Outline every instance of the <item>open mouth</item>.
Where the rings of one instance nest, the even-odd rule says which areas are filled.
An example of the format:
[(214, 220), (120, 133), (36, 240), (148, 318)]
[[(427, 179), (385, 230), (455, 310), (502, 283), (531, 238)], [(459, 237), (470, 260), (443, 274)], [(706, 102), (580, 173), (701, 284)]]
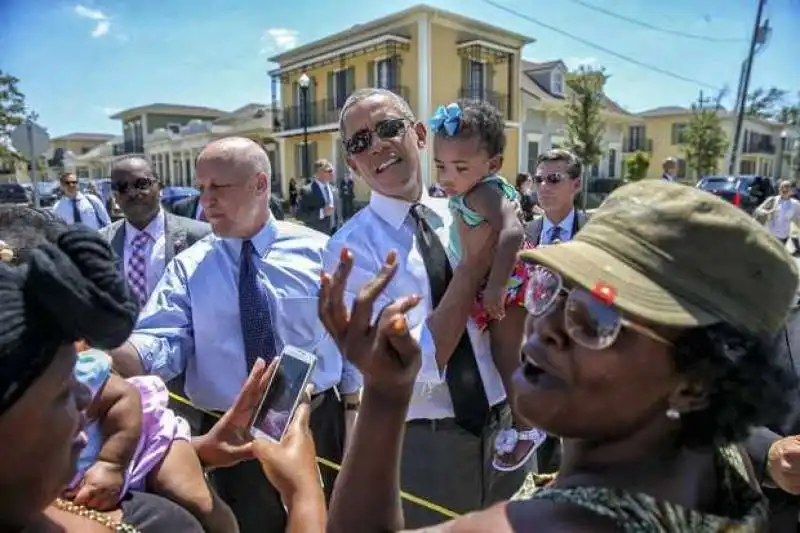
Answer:
[(383, 172), (387, 169), (401, 161), (401, 160), (397, 155), (392, 155), (389, 159), (380, 164), (376, 169), (376, 173), (379, 174)]
[(526, 379), (531, 382), (537, 382), (541, 377), (547, 373), (545, 370), (529, 357), (523, 357), (523, 373)]

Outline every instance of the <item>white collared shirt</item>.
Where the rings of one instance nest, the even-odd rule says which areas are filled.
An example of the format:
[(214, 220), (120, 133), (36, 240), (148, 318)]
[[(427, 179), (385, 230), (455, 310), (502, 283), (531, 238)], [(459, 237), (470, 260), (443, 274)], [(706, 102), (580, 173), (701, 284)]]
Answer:
[[(159, 210), (159, 212), (144, 230), (150, 236), (144, 248), (148, 296), (151, 293), (164, 272), (166, 265), (166, 247), (165, 216), (163, 210)], [(125, 220), (124, 265), (126, 279), (127, 279), (130, 260), (133, 252), (133, 240), (142, 232)]]
[(572, 233), (574, 226), (576, 213), (573, 208), (569, 213), (559, 224), (555, 224), (545, 215), (543, 219), (542, 229), (539, 242), (541, 244), (551, 244), (551, 240), (553, 227), (558, 226), (560, 230), (559, 240), (563, 242), (571, 240), (573, 237)]
[[(408, 411), (407, 420), (452, 418), (454, 414), (452, 402), (444, 375), (437, 367), (435, 345), (426, 321), (432, 310), (429, 281), (422, 257), (416, 245), (414, 233), (414, 224), (409, 215), (410, 203), (372, 192), (368, 207), (358, 212), (328, 241), (324, 260), (326, 272), (333, 272), (337, 266), (342, 248), (347, 247), (354, 255), (354, 267), (349, 277), (346, 297), (348, 307), (361, 287), (376, 275), (390, 250), (397, 252), (399, 266), (396, 275), (375, 305), (375, 313), (395, 299), (417, 293), (423, 296), (421, 303), (407, 315), (412, 335), (421, 345), (422, 363)], [(488, 332), (480, 332), (471, 319), (467, 326), (489, 403), (495, 405), (504, 400), (506, 396), (501, 379), (492, 359)], [(425, 217), (447, 249), (449, 227), (453, 222), (446, 199), (431, 198), (424, 194), (420, 202), (431, 210)]]
[(73, 203), (77, 202), (77, 206), (81, 220), (81, 224), (93, 229), (99, 229), (110, 224), (110, 219), (106, 209), (101, 200), (94, 195), (78, 192), (74, 199), (67, 196), (63, 196), (57, 201), (53, 207), (53, 212), (66, 223), (71, 225), (76, 223), (75, 219)]
[[(321, 191), (327, 202), (327, 207), (334, 207), (334, 197), (332, 189), (328, 182), (323, 182), (315, 178), (314, 182), (319, 186)], [(326, 218), (325, 213), (325, 208), (319, 210), (319, 220)]]

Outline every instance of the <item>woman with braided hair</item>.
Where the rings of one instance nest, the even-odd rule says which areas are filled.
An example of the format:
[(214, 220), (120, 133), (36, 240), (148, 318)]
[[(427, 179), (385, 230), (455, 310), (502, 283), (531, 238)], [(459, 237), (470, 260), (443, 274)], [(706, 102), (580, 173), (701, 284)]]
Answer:
[[(139, 311), (123, 278), (116, 271), (113, 253), (104, 239), (97, 233), (80, 227), (69, 228), (47, 212), (26, 207), (0, 206), (0, 367), (0, 452), (3, 463), (0, 473), (0, 531), (57, 531), (89, 533), (109, 531), (191, 533), (204, 531), (199, 521), (183, 508), (155, 495), (130, 491), (110, 513), (93, 510), (60, 497), (75, 478), (78, 459), (87, 442), (85, 412), (91, 399), (89, 389), (76, 379), (76, 341), (84, 341), (96, 349), (110, 349), (124, 343), (133, 328)], [(222, 466), (251, 458), (256, 447), (265, 470), (282, 477), (293, 492), (306, 493), (310, 511), (298, 518), (316, 522), (325, 514), (321, 489), (308, 481), (310, 468), (288, 467), (297, 472), (284, 472), (285, 456), (298, 451), (252, 444), (242, 434), (269, 378), (270, 370), (261, 362), (257, 364), (233, 407), (209, 433), (191, 441), (195, 461), (207, 466)], [(285, 444), (309, 447), (313, 459), (313, 443), (298, 421), (292, 428), (298, 436)], [(237, 531), (234, 521), (226, 531)], [(314, 531), (307, 522), (304, 531)]]

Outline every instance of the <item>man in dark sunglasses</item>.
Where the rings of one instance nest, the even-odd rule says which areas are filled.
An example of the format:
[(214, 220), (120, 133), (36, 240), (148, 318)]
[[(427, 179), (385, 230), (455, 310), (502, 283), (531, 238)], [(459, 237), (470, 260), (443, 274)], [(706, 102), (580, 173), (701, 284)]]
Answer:
[(60, 178), (62, 196), (53, 207), (53, 212), (68, 224), (80, 224), (95, 229), (100, 229), (110, 224), (110, 218), (102, 201), (96, 195), (80, 192), (77, 176), (71, 172), (65, 172)]

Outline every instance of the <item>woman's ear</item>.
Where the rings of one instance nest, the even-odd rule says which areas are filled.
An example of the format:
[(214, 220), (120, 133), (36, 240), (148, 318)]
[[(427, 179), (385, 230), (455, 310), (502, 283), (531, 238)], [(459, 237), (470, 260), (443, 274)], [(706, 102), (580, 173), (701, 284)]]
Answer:
[(709, 390), (707, 385), (696, 378), (686, 377), (675, 389), (668, 399), (670, 409), (674, 409), (681, 414), (702, 410), (708, 407), (709, 403)]

